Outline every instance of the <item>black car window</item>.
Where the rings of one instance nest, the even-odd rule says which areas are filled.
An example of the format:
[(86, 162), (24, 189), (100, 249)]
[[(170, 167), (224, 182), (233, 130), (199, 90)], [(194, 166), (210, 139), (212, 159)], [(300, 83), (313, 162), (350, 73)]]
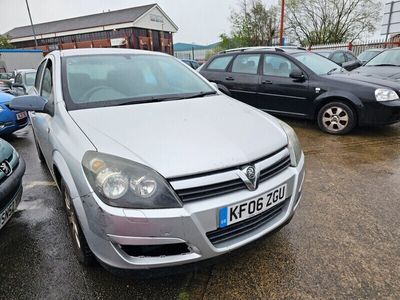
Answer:
[(48, 60), (48, 62), (44, 70), (43, 80), (42, 81), (40, 95), (44, 98), (49, 101), (49, 102), (53, 100), (53, 89), (52, 70), (52, 65), (51, 60)]
[(344, 53), (342, 52), (337, 52), (335, 53), (334, 53), (331, 59), (338, 64), (341, 64), (345, 62), (345, 60)]
[(192, 63), (192, 67), (195, 69), (197, 69), (199, 66), (199, 64), (195, 61), (190, 62)]
[(34, 87), (35, 85), (36, 90), (39, 91), (40, 86), (40, 82), (43, 72), (44, 67), (47, 60), (44, 60), (40, 65), (38, 68), (36, 75), (35, 82)]
[(215, 58), (208, 66), (207, 69), (212, 70), (226, 70), (226, 69), (233, 57), (233, 55), (229, 55), (231, 56), (224, 56)]
[(22, 84), (23, 83), (22, 80), (22, 76), (20, 72), (15, 78), (15, 83), (18, 84)]
[(277, 55), (271, 54), (267, 54), (264, 56), (263, 73), (263, 74), (269, 76), (288, 77), (293, 70), (298, 70), (298, 67), (288, 59), (285, 57)]
[(353, 61), (358, 59), (351, 53), (347, 52), (345, 54), (344, 52), (346, 59), (346, 61)]
[(232, 66), (232, 72), (235, 73), (256, 74), (258, 73), (258, 67), (261, 55), (259, 54), (244, 54), (242, 55), (238, 55), (235, 59)]

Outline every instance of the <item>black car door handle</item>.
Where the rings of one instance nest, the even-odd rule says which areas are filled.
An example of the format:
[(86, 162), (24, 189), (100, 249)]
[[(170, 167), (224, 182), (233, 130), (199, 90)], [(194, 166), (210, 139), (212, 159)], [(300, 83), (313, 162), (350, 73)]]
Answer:
[(268, 80), (262, 80), (261, 83), (264, 84), (272, 84), (272, 81)]
[(230, 81), (234, 81), (234, 78), (232, 77), (226, 77), (226, 80)]

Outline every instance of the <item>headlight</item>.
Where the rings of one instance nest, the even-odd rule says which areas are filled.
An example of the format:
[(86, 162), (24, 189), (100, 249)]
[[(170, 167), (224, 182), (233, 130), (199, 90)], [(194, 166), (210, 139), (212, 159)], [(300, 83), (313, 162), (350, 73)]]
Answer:
[(86, 176), (91, 186), (97, 195), (102, 201), (111, 206), (125, 208), (146, 209), (169, 208), (178, 208), (183, 206), (168, 183), (164, 178), (155, 171), (148, 167), (119, 157), (92, 151), (87, 151), (83, 158), (82, 165)]
[(294, 130), (288, 125), (286, 123), (279, 120), (279, 122), (281, 126), (285, 132), (287, 136), (288, 142), (288, 146), (290, 154), (291, 164), (294, 168), (297, 166), (301, 158), (302, 152), (300, 143), (296, 134)]
[(377, 101), (382, 101), (380, 102), (389, 101), (398, 100), (399, 98), (398, 94), (393, 90), (389, 89), (376, 89), (375, 92), (375, 96)]
[(1, 105), (0, 107), (0, 111), (1, 113), (4, 109)]

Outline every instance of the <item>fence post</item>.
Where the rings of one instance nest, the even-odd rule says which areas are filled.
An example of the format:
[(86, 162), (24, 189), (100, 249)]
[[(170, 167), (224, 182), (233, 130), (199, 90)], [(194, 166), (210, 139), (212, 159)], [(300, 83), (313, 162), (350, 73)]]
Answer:
[(350, 41), (348, 45), (348, 50), (352, 51), (353, 45), (351, 41)]

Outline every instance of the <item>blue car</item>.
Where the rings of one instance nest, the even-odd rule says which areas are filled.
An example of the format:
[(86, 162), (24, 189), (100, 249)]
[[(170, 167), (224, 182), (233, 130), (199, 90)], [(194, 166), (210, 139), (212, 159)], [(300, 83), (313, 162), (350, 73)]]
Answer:
[(8, 135), (14, 132), (27, 126), (28, 122), (28, 115), (26, 111), (22, 112), (9, 109), (9, 102), (15, 97), (7, 93), (0, 92), (0, 136)]

